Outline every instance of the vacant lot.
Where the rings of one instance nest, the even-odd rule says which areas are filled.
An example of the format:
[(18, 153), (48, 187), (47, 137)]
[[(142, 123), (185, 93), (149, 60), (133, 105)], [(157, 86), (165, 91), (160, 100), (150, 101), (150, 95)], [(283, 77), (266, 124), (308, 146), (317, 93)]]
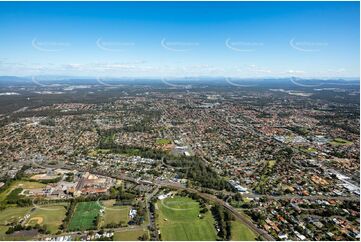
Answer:
[(120, 224), (118, 223), (126, 224), (129, 220), (129, 216), (130, 206), (114, 206), (115, 200), (108, 200), (106, 201), (101, 201), (102, 206), (106, 209), (105, 210), (104, 215), (102, 221), (102, 226), (105, 226), (109, 224)]
[(63, 204), (53, 205), (41, 206), (37, 208), (32, 212), (30, 217), (27, 221), (28, 226), (29, 225), (34, 225), (37, 223), (42, 225), (46, 225), (50, 232), (54, 234), (55, 233), (59, 230), (59, 226), (61, 225), (64, 218), (65, 218), (66, 208), (65, 209), (66, 204), (65, 203)]
[(96, 219), (99, 213), (100, 208), (101, 208), (97, 202), (81, 202), (76, 205), (75, 211), (69, 223), (68, 228), (69, 231), (78, 231), (94, 229), (96, 228)]
[(217, 240), (216, 232), (214, 226), (215, 222), (209, 211), (205, 214), (204, 218), (199, 218), (199, 203), (187, 197), (176, 197), (172, 198), (167, 198), (157, 202), (156, 211), (159, 215), (157, 221), (160, 227), (161, 235), (161, 240)]

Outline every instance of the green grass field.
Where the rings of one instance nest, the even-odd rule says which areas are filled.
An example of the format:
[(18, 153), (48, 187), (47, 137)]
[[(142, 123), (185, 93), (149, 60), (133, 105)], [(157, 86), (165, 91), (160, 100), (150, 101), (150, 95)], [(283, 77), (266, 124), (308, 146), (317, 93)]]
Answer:
[(156, 203), (156, 212), (159, 216), (157, 218), (157, 224), (159, 224), (162, 240), (217, 240), (216, 232), (214, 226), (215, 222), (210, 212), (207, 212), (202, 219), (198, 217), (199, 213), (199, 203), (187, 197), (176, 197), (172, 198), (167, 198)]
[(231, 240), (238, 241), (253, 241), (256, 239), (256, 235), (245, 225), (238, 221), (232, 221), (231, 224)]
[(351, 145), (354, 144), (350, 141), (345, 140), (340, 138), (335, 138), (334, 140), (330, 141), (330, 144), (336, 146), (347, 145)]
[(8, 226), (4, 226), (0, 225), (0, 239), (2, 235), (3, 236), (8, 229)]
[(4, 201), (9, 194), (15, 189), (18, 188), (27, 189), (42, 188), (46, 186), (47, 185), (38, 182), (34, 182), (19, 180), (12, 182), (10, 186), (2, 192), (0, 194), (0, 202)]
[(0, 225), (6, 225), (10, 223), (16, 223), (28, 213), (31, 209), (31, 207), (8, 207), (0, 212)]
[(104, 224), (104, 226), (112, 223), (119, 224), (121, 221), (124, 225), (125, 224), (129, 221), (129, 216), (130, 206), (112, 206), (115, 202), (115, 200), (109, 200), (105, 201), (101, 201), (101, 203), (105, 208), (104, 217), (103, 215), (102, 222), (102, 227)]
[(47, 225), (48, 228), (50, 232), (54, 234), (58, 231), (59, 227), (62, 223), (62, 221), (65, 217), (66, 210), (65, 206), (67, 205), (65, 203), (63, 204), (51, 205), (41, 206), (40, 208), (36, 208), (36, 210), (32, 212), (30, 217), (27, 221), (27, 225), (34, 225), (38, 223), (42, 225)]
[(8, 226), (6, 226), (0, 225), (0, 240), (8, 240), (8, 235), (7, 235), (4, 233), (8, 230)]
[(115, 232), (113, 238), (114, 241), (137, 241), (140, 236), (144, 236), (143, 235), (148, 233), (149, 232), (144, 229), (139, 229), (135, 230), (132, 230), (119, 232)]
[(173, 142), (171, 140), (167, 139), (157, 139), (156, 142), (157, 145), (165, 145), (170, 144)]
[(97, 216), (98, 216), (100, 208), (101, 208), (97, 202), (81, 202), (76, 205), (76, 206), (74, 214), (72, 216), (68, 226), (68, 230), (71, 231), (78, 231), (94, 229), (96, 228), (95, 221)]

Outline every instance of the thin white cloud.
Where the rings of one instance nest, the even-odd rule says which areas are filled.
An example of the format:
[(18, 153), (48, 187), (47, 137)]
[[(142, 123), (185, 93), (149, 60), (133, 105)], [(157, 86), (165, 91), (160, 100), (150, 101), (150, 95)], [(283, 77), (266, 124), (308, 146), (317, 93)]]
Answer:
[(301, 70), (289, 70), (285, 73), (290, 74), (295, 75), (293, 74), (301, 75), (305, 74), (305, 72)]
[(153, 64), (143, 60), (124, 62), (100, 62), (78, 63), (57, 64), (53, 63), (34, 63), (15, 61), (11, 62), (1, 58), (0, 65), (0, 75), (16, 75), (20, 76), (33, 75), (54, 75), (77, 76), (110, 76), (115, 77), (119, 76), (142, 77), (150, 76), (155, 77), (170, 76), (181, 77), (202, 76), (217, 77), (254, 78), (268, 78), (287, 77), (291, 76), (307, 78), (328, 78), (353, 77), (346, 68), (342, 67), (338, 68), (329, 68), (325, 70), (321, 70), (316, 72), (307, 72), (303, 70), (293, 68), (282, 70), (277, 70), (255, 64), (251, 64), (240, 66), (219, 66), (202, 63), (185, 65), (177, 63)]

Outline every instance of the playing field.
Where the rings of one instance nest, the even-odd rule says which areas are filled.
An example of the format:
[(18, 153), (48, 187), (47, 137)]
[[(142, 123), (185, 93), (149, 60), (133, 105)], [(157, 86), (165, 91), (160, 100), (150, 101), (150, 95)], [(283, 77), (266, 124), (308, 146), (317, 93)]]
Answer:
[(99, 205), (96, 201), (92, 202), (81, 202), (76, 205), (75, 211), (69, 223), (68, 228), (69, 231), (79, 231), (86, 230), (95, 229), (96, 227), (95, 221), (101, 207)]
[(138, 229), (136, 230), (131, 230), (127, 231), (115, 232), (114, 235), (113, 240), (116, 241), (137, 241), (140, 236), (144, 236), (142, 235), (149, 233), (144, 229)]
[(173, 198), (167, 198), (156, 203), (156, 213), (159, 214), (157, 220), (157, 224), (159, 224), (162, 240), (217, 240), (216, 232), (214, 226), (215, 222), (210, 212), (207, 212), (203, 218), (199, 218), (199, 204), (190, 198), (177, 196)]
[(104, 215), (102, 219), (102, 226), (104, 226), (113, 223), (118, 224), (121, 222), (122, 224), (126, 224), (129, 220), (129, 216), (130, 206), (114, 206), (115, 200), (108, 200), (104, 201), (101, 201), (101, 205), (105, 208)]
[(59, 227), (62, 223), (63, 219), (65, 218), (66, 208), (65, 209), (66, 204), (65, 203), (63, 204), (41, 206), (40, 206), (34, 210), (31, 214), (30, 218), (27, 221), (27, 225), (34, 225), (36, 224), (47, 225), (47, 227), (52, 234), (56, 233), (59, 229)]
[(0, 212), (0, 225), (7, 225), (7, 224), (15, 222), (16, 223), (28, 213), (31, 209), (31, 207), (8, 207)]
[(238, 241), (254, 241), (256, 238), (255, 234), (245, 225), (238, 221), (232, 221), (231, 224), (231, 240)]

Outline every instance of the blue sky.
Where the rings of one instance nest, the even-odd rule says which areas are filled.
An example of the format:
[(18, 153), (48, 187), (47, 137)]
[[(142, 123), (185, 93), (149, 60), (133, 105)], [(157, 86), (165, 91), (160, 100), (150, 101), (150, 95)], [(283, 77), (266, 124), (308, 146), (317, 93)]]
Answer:
[(254, 77), (286, 77), (290, 76), (330, 78), (337, 77), (359, 77), (360, 32), (359, 19), (359, 2), (26, 2), (0, 2), (0, 75), (55, 75), (139, 77), (181, 76), (224, 76), (245, 78)]

